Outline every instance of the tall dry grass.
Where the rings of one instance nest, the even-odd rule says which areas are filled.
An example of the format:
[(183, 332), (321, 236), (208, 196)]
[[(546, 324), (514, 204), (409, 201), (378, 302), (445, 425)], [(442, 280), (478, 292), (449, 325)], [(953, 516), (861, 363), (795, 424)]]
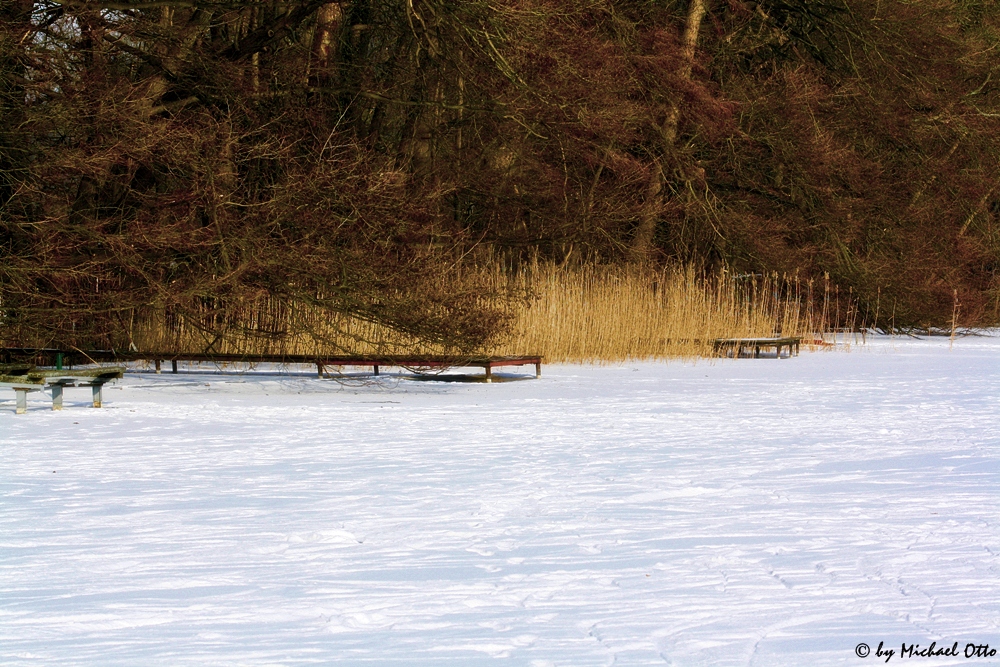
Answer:
[[(827, 329), (831, 314), (813, 307), (812, 287), (776, 277), (719, 275), (706, 278), (690, 267), (662, 269), (634, 266), (560, 266), (535, 262), (517, 270), (479, 269), (474, 278), (490, 292), (507, 295), (511, 326), (507, 336), (479, 353), (494, 355), (542, 354), (549, 362), (592, 362), (708, 356), (716, 338), (783, 336), (819, 337)], [(236, 315), (237, 324), (219, 336), (157, 312), (132, 325), (132, 346), (145, 351), (213, 351), (249, 354), (441, 354), (450, 352), (375, 324), (345, 316), (331, 317), (310, 307), (272, 302), (256, 303)]]
[(690, 267), (658, 270), (634, 266), (583, 266), (565, 269), (543, 264), (504, 278), (520, 289), (534, 293), (535, 299), (517, 309), (510, 337), (494, 350), (497, 354), (515, 354), (537, 350), (552, 362), (611, 361), (710, 356), (714, 339), (721, 338), (803, 335), (812, 329), (801, 299), (788, 298), (788, 287), (776, 278), (750, 277), (743, 279), (725, 274), (705, 279)]

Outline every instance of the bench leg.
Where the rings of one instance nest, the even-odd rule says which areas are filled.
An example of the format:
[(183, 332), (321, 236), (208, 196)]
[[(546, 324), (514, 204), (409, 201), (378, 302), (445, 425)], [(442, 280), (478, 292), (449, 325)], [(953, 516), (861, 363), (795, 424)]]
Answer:
[(27, 390), (21, 389), (15, 389), (16, 399), (16, 414), (25, 414), (27, 407)]
[(98, 408), (102, 408), (102, 385), (96, 384), (92, 386), (93, 407)]
[(52, 410), (63, 410), (63, 394), (64, 386), (56, 384), (52, 386)]
[(492, 370), (491, 366), (487, 364), (485, 367), (485, 371), (486, 381), (488, 383), (492, 383)]

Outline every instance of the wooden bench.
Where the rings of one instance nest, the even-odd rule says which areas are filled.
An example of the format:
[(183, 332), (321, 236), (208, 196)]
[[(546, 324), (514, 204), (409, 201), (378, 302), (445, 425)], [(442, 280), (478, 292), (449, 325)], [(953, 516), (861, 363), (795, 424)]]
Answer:
[(769, 338), (738, 338), (716, 339), (713, 343), (713, 356), (738, 358), (745, 355), (759, 358), (762, 350), (775, 349), (776, 358), (781, 359), (783, 347), (788, 350), (788, 357), (798, 356), (801, 341), (801, 337), (773, 337)]
[(24, 414), (27, 409), (27, 395), (29, 392), (42, 390), (44, 385), (43, 381), (30, 379), (25, 376), (17, 375), (0, 375), (0, 387), (14, 389), (16, 398), (15, 414)]
[(52, 410), (59, 410), (63, 409), (63, 392), (66, 387), (90, 387), (92, 391), (92, 403), (95, 408), (101, 408), (103, 403), (102, 389), (105, 384), (123, 377), (125, 367), (106, 367), (91, 369), (70, 370), (58, 369), (39, 369), (28, 367), (22, 373), (0, 375), (0, 387), (13, 388), (16, 395), (16, 414), (24, 414), (27, 409), (27, 393), (47, 388), (52, 390)]

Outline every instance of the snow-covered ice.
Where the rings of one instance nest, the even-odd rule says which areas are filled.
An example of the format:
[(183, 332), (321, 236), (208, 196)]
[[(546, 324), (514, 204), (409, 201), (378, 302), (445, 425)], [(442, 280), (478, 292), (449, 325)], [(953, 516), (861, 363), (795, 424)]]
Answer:
[[(32, 394), (27, 415), (14, 416), (13, 391), (0, 395), (0, 664), (7, 665), (782, 665), (885, 664), (874, 652), (880, 641), (898, 653), (888, 664), (1000, 664), (1000, 657), (900, 659), (900, 644), (1000, 643), (1000, 338), (896, 339), (795, 358), (544, 367), (542, 379), (488, 384), (419, 382), (391, 377), (345, 384), (298, 375), (133, 374), (105, 393), (105, 409), (87, 408), (88, 390), (67, 390), (65, 411), (52, 413), (44, 396)], [(872, 646), (867, 660), (854, 655), (860, 641)]]

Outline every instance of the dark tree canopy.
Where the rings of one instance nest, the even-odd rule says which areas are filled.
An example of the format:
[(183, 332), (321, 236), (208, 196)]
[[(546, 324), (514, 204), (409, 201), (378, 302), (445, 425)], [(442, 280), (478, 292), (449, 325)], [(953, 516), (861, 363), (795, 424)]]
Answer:
[(128, 318), (145, 309), (198, 314), (208, 331), (232, 325), (235, 305), (276, 298), (378, 322), (455, 349), (473, 349), (499, 334), (505, 324), (495, 298), (457, 277), (462, 258), (582, 257), (592, 261), (681, 261), (751, 273), (778, 271), (806, 278), (827, 275), (856, 294), (863, 311), (891, 314), (896, 325), (931, 326), (951, 318), (957, 294), (965, 324), (994, 323), (998, 315), (1000, 239), (998, 47), (1000, 7), (990, 2), (647, 0), (385, 0), (258, 2), (200, 1), (34, 2), (0, 0), (0, 283), (5, 341), (123, 345)]

